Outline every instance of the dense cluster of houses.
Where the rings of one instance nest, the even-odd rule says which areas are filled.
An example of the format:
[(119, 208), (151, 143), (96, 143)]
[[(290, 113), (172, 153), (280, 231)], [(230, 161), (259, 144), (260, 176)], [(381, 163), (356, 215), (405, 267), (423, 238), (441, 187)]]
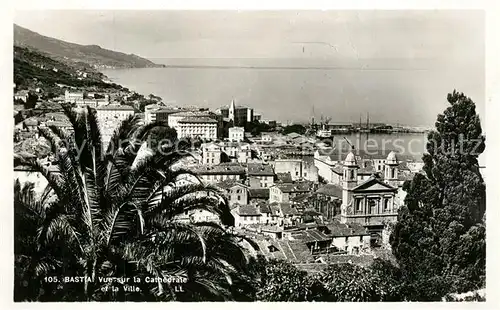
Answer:
[[(230, 106), (214, 112), (198, 108), (170, 108), (154, 104), (145, 107), (144, 122), (162, 121), (177, 131), (178, 137), (202, 138), (205, 142), (194, 152), (194, 158), (181, 164), (190, 169), (197, 177), (187, 175), (179, 178), (175, 186), (201, 182), (217, 187), (227, 199), (234, 221), (234, 229), (254, 239), (262, 247), (261, 252), (268, 257), (282, 258), (298, 263), (312, 261), (333, 255), (354, 255), (370, 253), (372, 247), (387, 246), (390, 224), (396, 221), (398, 209), (404, 198), (403, 183), (421, 169), (421, 165), (412, 158), (392, 151), (344, 149), (322, 143), (314, 138), (294, 133), (283, 135), (276, 132), (267, 132), (254, 137), (245, 133), (245, 123), (255, 121), (256, 115), (251, 108), (236, 106), (233, 100)], [(109, 103), (109, 97), (67, 92), (63, 101), (74, 103), (76, 108), (90, 106), (96, 110), (104, 142), (108, 141), (119, 123), (135, 113), (133, 107)], [(26, 119), (16, 127), (19, 138), (38, 137), (38, 131), (41, 127), (55, 126), (68, 131), (72, 129), (68, 120), (55, 113), (40, 117)], [(202, 210), (193, 210), (179, 217), (179, 221), (217, 221), (217, 216)], [(27, 178), (22, 167), (16, 167), (16, 176), (26, 181), (41, 182), (36, 175)], [(223, 131), (223, 125), (229, 123), (231, 127)]]

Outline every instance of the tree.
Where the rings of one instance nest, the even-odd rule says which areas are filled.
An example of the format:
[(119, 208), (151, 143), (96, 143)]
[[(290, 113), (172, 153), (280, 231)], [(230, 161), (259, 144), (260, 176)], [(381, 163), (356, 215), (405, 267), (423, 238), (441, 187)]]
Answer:
[[(95, 110), (89, 108), (82, 113), (77, 113), (67, 106), (63, 106), (65, 113), (73, 127), (72, 135), (55, 127), (40, 130), (41, 135), (50, 141), (54, 153), (57, 157), (57, 170), (49, 172), (38, 160), (21, 159), (21, 162), (41, 174), (49, 182), (40, 200), (35, 203), (44, 207), (18, 207), (33, 201), (27, 194), (19, 195), (15, 202), (17, 213), (16, 221), (23, 223), (30, 218), (30, 230), (25, 234), (19, 234), (19, 245), (31, 243), (30, 247), (17, 246), (15, 254), (18, 278), (27, 281), (27, 287), (17, 285), (22, 300), (211, 300), (232, 299), (231, 282), (246, 283), (248, 258), (240, 237), (229, 232), (225, 227), (233, 222), (226, 200), (216, 189), (200, 184), (181, 186), (175, 185), (178, 177), (192, 172), (172, 166), (188, 154), (188, 144), (173, 144), (156, 151), (138, 152), (143, 148), (152, 129), (166, 125), (159, 123), (142, 125), (139, 117), (133, 116), (123, 122), (115, 132), (106, 150), (102, 150), (102, 143)], [(187, 223), (178, 220), (179, 215), (199, 209), (208, 211), (218, 216), (219, 223)], [(143, 281), (137, 284), (140, 292), (124, 292), (124, 286), (131, 283), (99, 282), (99, 277), (141, 277)], [(169, 283), (144, 281), (145, 277), (165, 279), (174, 277), (182, 279), (185, 293), (177, 293)], [(46, 277), (55, 276), (59, 279), (70, 276), (89, 277), (94, 281), (75, 282), (47, 281)], [(28, 217), (31, 209), (38, 210), (37, 216)], [(114, 285), (122, 288), (117, 293), (109, 288)], [(176, 140), (175, 131), (168, 131), (172, 140)], [(15, 191), (24, 193), (16, 184)]]
[(323, 297), (324, 291), (323, 286), (316, 277), (308, 276), (307, 272), (298, 269), (293, 265), (287, 262), (274, 260), (268, 262), (262, 257), (259, 262), (260, 266), (258, 272), (260, 280), (257, 285), (257, 300), (266, 301), (320, 301)]
[(294, 125), (290, 125), (283, 128), (282, 134), (286, 135), (287, 134), (292, 133), (296, 133), (301, 134), (301, 135), (306, 133), (306, 127), (302, 126), (304, 125), (296, 124), (292, 124)]
[(30, 92), (28, 95), (26, 102), (24, 104), (25, 109), (31, 109), (35, 108), (36, 104), (38, 100), (38, 96), (37, 95)]
[(455, 91), (447, 97), (450, 107), (437, 117), (436, 130), (428, 134), (427, 152), (423, 157), (424, 164), (423, 172), (416, 175), (413, 180), (405, 183), (403, 188), (407, 193), (405, 204), (399, 211), (399, 218), (391, 237), (392, 249), (401, 269), (406, 288), (407, 298), (411, 300), (440, 300), (447, 293), (474, 290), (484, 286), (485, 268), (485, 228), (482, 220), (485, 212), (485, 184), (479, 170), (478, 157), (484, 150), (485, 144), (479, 117), (476, 113), (474, 102), (463, 94)]

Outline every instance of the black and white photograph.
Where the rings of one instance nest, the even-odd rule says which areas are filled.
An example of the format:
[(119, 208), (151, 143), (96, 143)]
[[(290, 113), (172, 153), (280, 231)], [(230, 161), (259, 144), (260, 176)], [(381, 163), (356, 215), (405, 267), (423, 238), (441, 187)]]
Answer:
[(491, 297), (486, 295), (486, 179), (486, 153), (491, 145), (486, 137), (485, 10), (165, 10), (143, 10), (31, 9), (27, 7), (13, 12), (13, 136), (13, 280), (10, 299), (14, 302), (254, 302), (484, 302)]

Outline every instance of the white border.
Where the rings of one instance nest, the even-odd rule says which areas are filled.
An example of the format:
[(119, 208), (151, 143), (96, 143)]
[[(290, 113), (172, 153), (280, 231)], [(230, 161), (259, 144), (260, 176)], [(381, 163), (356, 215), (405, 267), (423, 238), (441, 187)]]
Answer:
[[(102, 303), (42, 304), (12, 303), (13, 260), (12, 163), (12, 116), (11, 112), (12, 90), (12, 27), (14, 10), (25, 9), (162, 9), (190, 10), (207, 9), (259, 10), (300, 9), (316, 10), (337, 9), (390, 9), (394, 10), (415, 9), (455, 9), (459, 10), (470, 9), (487, 9), (486, 20), (486, 120), (483, 120), (483, 129), (488, 133), (486, 153), (487, 169), (487, 203), (488, 207), (487, 224), (487, 303), (407, 303), (403, 304), (393, 303), (341, 303), (333, 305), (326, 303), (308, 303), (306, 307), (330, 308), (334, 307), (351, 308), (418, 308), (424, 307), (441, 308), (498, 308), (499, 294), (498, 277), (499, 247), (496, 242), (500, 239), (499, 228), (499, 185), (496, 176), (500, 175), (499, 165), (495, 155), (500, 153), (498, 130), (500, 113), (499, 60), (500, 54), (499, 33), (495, 30), (500, 28), (498, 4), (494, 1), (431, 1), (427, 0), (399, 1), (338, 1), (316, 0), (271, 2), (270, 0), (238, 1), (233, 0), (203, 1), (183, 1), (179, 0), (167, 1), (134, 1), (126, 0), (116, 1), (88, 0), (84, 1), (66, 0), (35, 1), (31, 0), (19, 0), (0, 11), (2, 35), (1, 47), (2, 59), (1, 65), (2, 73), (1, 93), (3, 109), (1, 115), (1, 132), (2, 146), (0, 178), (3, 204), (0, 209), (1, 248), (0, 253), (1, 263), (1, 290), (2, 304), (0, 308), (20, 308), (43, 307), (48, 309), (57, 308), (82, 308), (88, 306), (100, 308), (121, 308), (137, 307), (134, 303), (106, 304)], [(305, 306), (298, 303), (260, 303), (256, 304), (242, 303), (222, 303), (214, 304), (198, 303), (170, 304), (149, 303), (140, 305), (141, 308), (172, 307), (207, 308), (260, 307), (269, 308), (284, 307), (298, 309)]]

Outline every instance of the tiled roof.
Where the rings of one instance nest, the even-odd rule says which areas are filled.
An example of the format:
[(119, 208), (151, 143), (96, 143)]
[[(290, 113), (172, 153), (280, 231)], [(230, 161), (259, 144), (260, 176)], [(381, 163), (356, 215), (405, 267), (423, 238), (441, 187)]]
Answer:
[(333, 184), (326, 184), (317, 190), (316, 193), (332, 197), (342, 198), (342, 189), (340, 186)]
[(277, 177), (278, 180), (285, 183), (290, 183), (292, 182), (292, 178), (290, 172), (285, 172), (287, 173), (276, 173)]
[(31, 118), (30, 119), (26, 119), (24, 122), (25, 125), (28, 126), (37, 126), (39, 123), (37, 119)]
[(353, 223), (345, 224), (335, 220), (334, 221), (328, 224), (327, 223), (327, 227), (331, 233), (327, 234), (334, 237), (357, 236), (363, 235), (369, 235), (369, 234), (365, 228), (361, 225), (356, 223)]
[(247, 188), (249, 187), (235, 180), (226, 180), (216, 184), (217, 187), (224, 189), (229, 189), (236, 186)]
[(217, 121), (211, 118), (207, 117), (185, 117), (178, 122), (181, 123), (217, 123)]
[(238, 164), (234, 164), (230, 163), (231, 164), (222, 164), (214, 166), (199, 166), (193, 169), (193, 172), (198, 174), (211, 175), (225, 174), (230, 175), (241, 175), (245, 174), (245, 168)]
[(332, 236), (328, 236), (321, 232), (317, 230), (307, 230), (293, 235), (294, 238), (297, 239), (301, 240), (306, 243), (316, 242), (332, 240)]
[(257, 164), (248, 164), (248, 174), (249, 176), (253, 175), (260, 176), (274, 176), (274, 171), (271, 165)]
[(309, 186), (309, 184), (297, 183), (284, 183), (280, 184), (276, 184), (275, 186), (277, 186), (282, 192), (287, 193), (304, 192), (308, 192), (311, 190)]
[(104, 110), (113, 111), (135, 111), (133, 107), (126, 105), (108, 105), (106, 106), (101, 106), (96, 108), (96, 110), (101, 110), (106, 111)]
[(270, 195), (269, 192), (269, 188), (259, 188), (255, 189), (249, 189), (249, 198), (257, 198), (268, 199)]
[(258, 207), (260, 208), (260, 212), (263, 213), (271, 213), (271, 207), (270, 209), (269, 205), (265, 204), (262, 204)]
[(238, 207), (237, 212), (239, 215), (250, 216), (261, 216), (260, 210), (256, 207), (258, 206), (250, 205), (242, 205)]
[(286, 216), (287, 215), (298, 215), (299, 213), (295, 207), (289, 203), (279, 203), (279, 206), (281, 209), (282, 214)]

